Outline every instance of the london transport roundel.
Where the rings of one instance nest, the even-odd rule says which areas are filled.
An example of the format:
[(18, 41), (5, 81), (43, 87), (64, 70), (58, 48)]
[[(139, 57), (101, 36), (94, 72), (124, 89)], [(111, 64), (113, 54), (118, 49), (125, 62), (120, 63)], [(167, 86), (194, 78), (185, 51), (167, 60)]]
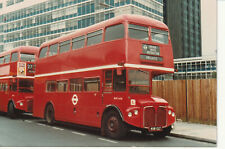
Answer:
[(75, 105), (78, 103), (78, 97), (75, 93), (72, 98), (72, 102), (74, 106)]

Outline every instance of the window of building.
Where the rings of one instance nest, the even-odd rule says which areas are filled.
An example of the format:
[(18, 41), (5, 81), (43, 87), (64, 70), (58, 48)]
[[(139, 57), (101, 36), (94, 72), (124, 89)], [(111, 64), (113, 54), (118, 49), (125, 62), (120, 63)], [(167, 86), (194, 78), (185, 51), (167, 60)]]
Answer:
[(60, 92), (67, 92), (68, 86), (68, 81), (66, 80), (64, 81), (57, 81), (57, 91)]
[(79, 36), (81, 37), (77, 37), (73, 39), (72, 40), (72, 48), (73, 50), (81, 48), (83, 48), (85, 43), (85, 36)]
[(124, 25), (122, 24), (117, 25), (111, 26), (106, 28), (105, 35), (105, 41), (109, 41), (119, 39), (124, 38)]
[(34, 62), (35, 60), (35, 55), (33, 54), (25, 53), (21, 53), (20, 55), (20, 59), (21, 61), (30, 62)]
[(5, 60), (4, 63), (9, 63), (10, 61), (10, 54), (5, 56), (4, 57)]
[(81, 92), (83, 87), (83, 82), (81, 78), (78, 78), (74, 79), (70, 79), (70, 91), (73, 92)]
[(98, 78), (87, 78), (89, 79), (84, 79), (84, 90), (89, 92), (93, 91), (97, 92), (95, 91), (100, 91), (100, 79)]
[(55, 92), (56, 90), (56, 81), (47, 81), (46, 84), (46, 92)]
[(54, 44), (50, 46), (49, 51), (49, 56), (52, 56), (57, 54), (58, 52), (58, 44)]
[(15, 62), (18, 61), (18, 54), (19, 53), (16, 52), (12, 53), (11, 60), (11, 62)]
[(41, 49), (40, 53), (39, 58), (43, 58), (47, 56), (47, 53), (48, 47), (45, 47)]
[(59, 48), (59, 52), (62, 53), (66, 52), (70, 50), (70, 40), (60, 43)]
[(87, 34), (87, 46), (93, 45), (101, 42), (102, 40), (102, 30), (100, 30)]
[(148, 41), (149, 39), (148, 31), (148, 27), (141, 26), (132, 24), (129, 24), (129, 28), (128, 30), (130, 39), (131, 38), (142, 40)]
[(151, 31), (151, 35), (153, 43), (154, 42), (165, 44), (168, 44), (168, 32), (166, 31), (161, 30), (152, 28)]

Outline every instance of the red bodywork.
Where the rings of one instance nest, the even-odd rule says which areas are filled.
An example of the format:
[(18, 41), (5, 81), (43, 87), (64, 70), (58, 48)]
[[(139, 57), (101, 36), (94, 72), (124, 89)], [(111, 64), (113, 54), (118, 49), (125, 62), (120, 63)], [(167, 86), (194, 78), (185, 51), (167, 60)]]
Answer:
[[(32, 112), (33, 106), (33, 93), (29, 91), (24, 91), (25, 89), (20, 87), (20, 86), (19, 82), (23, 82), (27, 80), (32, 82), (34, 80), (35, 66), (35, 62), (22, 61), (20, 57), (21, 53), (26, 54), (34, 54), (34, 58), (36, 59), (38, 52), (38, 47), (26, 46), (22, 46), (11, 50), (9, 50), (0, 54), (0, 58), (2, 58), (7, 55), (9, 55), (9, 61), (7, 62), (4, 61), (0, 66), (0, 111), (7, 112), (8, 110), (8, 103), (12, 101), (16, 109), (19, 110), (26, 112)], [(11, 63), (12, 57), (12, 53), (18, 53), (18, 59), (12, 62)]]
[[(53, 56), (48, 56), (38, 59), (36, 65), (34, 100), (34, 107), (33, 116), (44, 118), (45, 110), (47, 104), (50, 103), (53, 105), (55, 113), (55, 120), (63, 121), (81, 124), (100, 128), (103, 114), (109, 108), (117, 109), (124, 121), (129, 124), (139, 128), (145, 128), (153, 131), (149, 128), (156, 127), (164, 128), (172, 125), (175, 121), (175, 115), (168, 114), (169, 110), (173, 113), (173, 108), (168, 105), (168, 102), (161, 98), (152, 96), (151, 81), (154, 76), (174, 72), (172, 46), (169, 38), (169, 44), (162, 44), (151, 41), (151, 38), (147, 41), (133, 39), (128, 36), (128, 24), (130, 23), (144, 26), (148, 26), (149, 31), (152, 27), (168, 31), (168, 27), (163, 23), (144, 16), (128, 15), (122, 15), (103, 22), (77, 31), (73, 33), (53, 40), (42, 44), (40, 50), (56, 43), (60, 43), (67, 40), (71, 41), (75, 37), (81, 36), (100, 29), (103, 29), (103, 37), (102, 42), (91, 46), (86, 45), (82, 48), (73, 51), (72, 48), (67, 52), (60, 54), (58, 48), (58, 54)], [(128, 73), (126, 73), (126, 90), (122, 91), (106, 91), (103, 86), (104, 86), (106, 82), (104, 72), (108, 70), (113, 72), (115, 69), (118, 75), (124, 70), (127, 72), (130, 70), (140, 70), (149, 72), (149, 80), (150, 88), (148, 94), (137, 94), (129, 92), (129, 88)], [(84, 89), (80, 91), (70, 91), (71, 78), (80, 78), (84, 80), (90, 78), (100, 78), (99, 91), (84, 91)], [(164, 58), (162, 62), (139, 59), (142, 53), (143, 55), (142, 46), (144, 44), (154, 45), (160, 47), (160, 57)], [(124, 24), (125, 34), (124, 38), (110, 41), (104, 42), (105, 28), (120, 23)], [(55, 91), (51, 92), (47, 92), (47, 81), (66, 81), (68, 89), (64, 92)], [(134, 114), (134, 110), (138, 110), (138, 115)], [(127, 116), (129, 112), (133, 113), (131, 117)], [(85, 43), (87, 43), (87, 38), (85, 38)], [(148, 37), (151, 37), (150, 32)], [(72, 44), (70, 43), (70, 48)]]

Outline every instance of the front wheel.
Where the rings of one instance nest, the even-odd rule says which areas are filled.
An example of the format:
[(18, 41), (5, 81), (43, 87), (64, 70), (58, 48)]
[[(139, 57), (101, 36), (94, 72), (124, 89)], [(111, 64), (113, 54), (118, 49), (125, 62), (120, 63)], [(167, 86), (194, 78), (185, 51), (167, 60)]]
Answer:
[(163, 131), (159, 132), (154, 132), (154, 134), (153, 132), (154, 136), (162, 138), (166, 136), (170, 135), (170, 133), (172, 129), (172, 127), (170, 126), (165, 128), (164, 127)]
[(45, 113), (45, 119), (48, 124), (52, 125), (54, 122), (55, 121), (54, 116), (54, 109), (52, 105), (53, 104), (48, 104), (50, 105), (47, 105)]
[(107, 136), (113, 139), (120, 139), (126, 135), (127, 133), (127, 127), (125, 123), (123, 122), (121, 117), (118, 113), (118, 112), (113, 111), (109, 111), (105, 116), (103, 121), (104, 131), (106, 135)]

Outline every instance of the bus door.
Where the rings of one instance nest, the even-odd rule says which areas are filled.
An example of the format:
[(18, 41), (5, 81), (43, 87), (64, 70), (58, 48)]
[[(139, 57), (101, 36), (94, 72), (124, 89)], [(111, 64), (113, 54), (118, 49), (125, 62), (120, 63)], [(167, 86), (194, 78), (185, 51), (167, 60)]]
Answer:
[(110, 70), (105, 70), (104, 73), (103, 91), (103, 104), (106, 105), (114, 105), (118, 107), (122, 106), (123, 102), (121, 101), (125, 100), (126, 96), (126, 70), (124, 69), (124, 70), (120, 68), (116, 69)]

